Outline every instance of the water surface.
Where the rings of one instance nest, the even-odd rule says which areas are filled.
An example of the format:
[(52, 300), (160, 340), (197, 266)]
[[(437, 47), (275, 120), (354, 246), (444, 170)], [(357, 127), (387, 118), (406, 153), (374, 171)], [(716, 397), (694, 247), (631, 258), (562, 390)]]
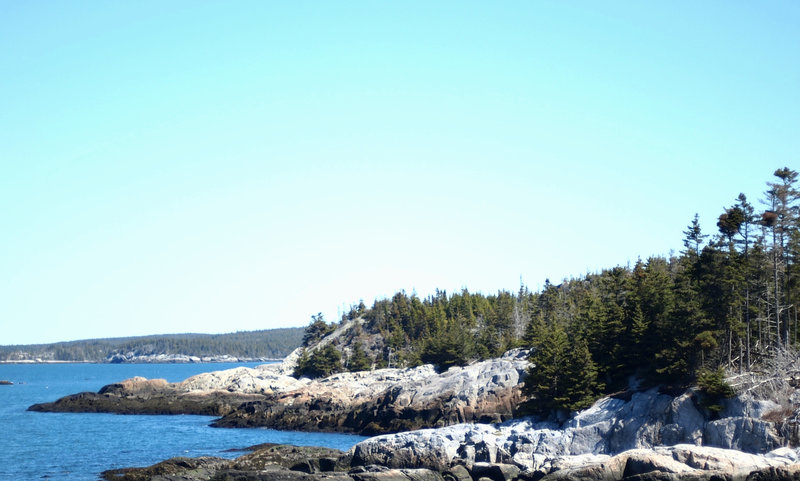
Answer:
[(169, 416), (27, 412), (27, 407), (36, 403), (53, 401), (65, 395), (86, 391), (96, 391), (105, 385), (135, 376), (150, 378), (163, 378), (170, 382), (176, 382), (198, 373), (243, 366), (252, 367), (259, 363), (200, 363), (196, 364), (0, 364), (0, 380), (11, 380), (15, 385), (0, 387), (0, 480), (98, 480), (100, 472), (109, 469), (134, 466), (147, 466), (168, 458), (178, 456), (215, 456), (232, 458), (242, 454), (228, 451), (266, 442), (329, 447), (346, 450), (365, 437), (343, 434), (287, 432), (264, 429), (220, 429), (207, 427), (214, 417), (190, 415)]

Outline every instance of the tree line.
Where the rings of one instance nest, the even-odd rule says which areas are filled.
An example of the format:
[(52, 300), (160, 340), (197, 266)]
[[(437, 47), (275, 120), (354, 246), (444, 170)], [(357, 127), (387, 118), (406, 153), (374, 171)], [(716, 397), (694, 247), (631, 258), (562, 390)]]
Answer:
[(304, 328), (279, 328), (266, 330), (246, 331), (223, 334), (178, 334), (86, 340), (33, 345), (12, 345), (0, 346), (0, 360), (12, 361), (38, 359), (54, 361), (89, 362), (104, 362), (116, 354), (136, 353), (138, 355), (182, 355), (200, 357), (222, 356), (227, 355), (239, 358), (262, 358), (279, 359), (285, 357), (302, 343)]
[[(735, 371), (750, 370), (797, 346), (799, 340), (797, 306), (800, 301), (800, 198), (796, 171), (786, 168), (776, 170), (757, 206), (741, 193), (715, 219), (715, 229), (704, 230), (696, 214), (683, 233), (683, 250), (677, 254), (640, 259), (632, 266), (618, 266), (554, 284), (547, 280), (539, 293), (522, 286), (517, 293), (502, 290), (494, 294), (438, 291), (424, 298), (399, 292), (368, 307), (361, 302), (343, 316), (342, 322), (362, 317), (364, 333), (381, 335), (365, 354), (362, 344), (365, 335), (354, 335), (349, 348), (327, 346), (315, 361), (313, 352), (304, 354), (303, 363), (318, 361), (318, 375), (358, 367), (410, 366), (431, 362), (442, 369), (500, 355), (511, 347), (531, 348), (530, 360), (535, 366), (528, 375), (525, 387), (534, 400), (529, 408), (538, 413), (585, 408), (600, 395), (627, 388), (631, 376), (647, 384), (685, 385), (700, 381), (710, 392), (725, 393), (721, 370)], [(304, 344), (310, 345), (332, 328), (320, 316), (313, 319)], [(357, 351), (357, 363), (350, 362)]]

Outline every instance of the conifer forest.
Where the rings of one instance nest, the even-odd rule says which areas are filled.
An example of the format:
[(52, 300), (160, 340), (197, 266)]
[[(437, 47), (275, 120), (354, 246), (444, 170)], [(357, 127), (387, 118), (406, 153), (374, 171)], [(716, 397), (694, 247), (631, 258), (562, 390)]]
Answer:
[[(601, 395), (626, 389), (632, 378), (641, 383), (679, 387), (694, 383), (718, 388), (723, 372), (734, 373), (758, 368), (778, 356), (795, 349), (800, 341), (797, 306), (800, 301), (800, 195), (797, 171), (781, 167), (766, 183), (766, 191), (754, 200), (733, 191), (731, 204), (720, 211), (717, 219), (701, 220), (689, 213), (681, 251), (668, 257), (656, 256), (559, 282), (546, 281), (540, 292), (532, 292), (524, 285), (516, 292), (500, 291), (495, 294), (439, 291), (425, 298), (400, 292), (369, 307), (360, 301), (341, 320), (363, 318), (364, 333), (379, 333), (384, 342), (371, 359), (358, 341), (357, 348), (333, 352), (330, 347), (320, 351), (319, 360), (305, 353), (302, 362), (313, 364), (317, 374), (384, 366), (410, 366), (431, 362), (441, 369), (499, 355), (515, 347), (530, 349), (531, 368), (525, 387), (538, 401), (534, 409), (541, 412), (584, 408)], [(303, 345), (309, 345), (330, 329), (319, 315), (307, 329)]]

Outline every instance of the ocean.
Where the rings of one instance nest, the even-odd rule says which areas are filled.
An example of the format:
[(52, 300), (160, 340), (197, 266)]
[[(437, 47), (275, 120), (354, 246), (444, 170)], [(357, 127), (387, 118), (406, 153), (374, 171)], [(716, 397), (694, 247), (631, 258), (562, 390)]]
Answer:
[(100, 471), (116, 468), (151, 465), (167, 458), (179, 456), (214, 456), (232, 458), (244, 453), (230, 451), (261, 443), (279, 443), (328, 447), (347, 450), (365, 437), (343, 434), (290, 432), (265, 429), (220, 429), (207, 426), (215, 418), (207, 416), (185, 415), (172, 416), (56, 413), (39, 413), (25, 411), (32, 404), (51, 401), (68, 394), (99, 390), (102, 386), (136, 376), (165, 379), (170, 382), (180, 381), (195, 374), (242, 366), (253, 367), (258, 363), (202, 363), (198, 364), (0, 364), (0, 380), (12, 381), (14, 385), (0, 385), (0, 480), (98, 480)]

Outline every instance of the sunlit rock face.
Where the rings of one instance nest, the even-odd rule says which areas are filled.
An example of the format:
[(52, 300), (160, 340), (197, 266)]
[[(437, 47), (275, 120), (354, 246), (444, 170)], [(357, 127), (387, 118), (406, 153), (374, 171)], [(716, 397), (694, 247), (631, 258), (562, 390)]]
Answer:
[(309, 381), (300, 388), (286, 390), (264, 399), (248, 403), (220, 420), (214, 425), (228, 427), (251, 426), (266, 426), (286, 429), (347, 431), (368, 434), (402, 431), (424, 427), (443, 426), (465, 422), (501, 422), (512, 418), (517, 407), (523, 399), (522, 382), (528, 363), (517, 350), (501, 358), (479, 362), (463, 367), (454, 367), (440, 374), (430, 365), (404, 369), (384, 369), (351, 373), (340, 373), (326, 378)]

